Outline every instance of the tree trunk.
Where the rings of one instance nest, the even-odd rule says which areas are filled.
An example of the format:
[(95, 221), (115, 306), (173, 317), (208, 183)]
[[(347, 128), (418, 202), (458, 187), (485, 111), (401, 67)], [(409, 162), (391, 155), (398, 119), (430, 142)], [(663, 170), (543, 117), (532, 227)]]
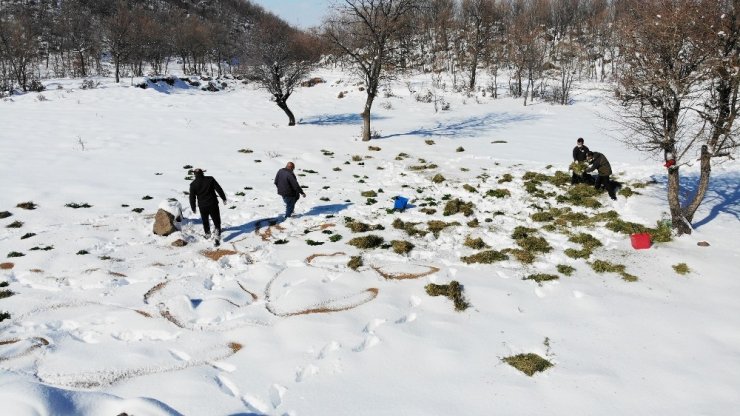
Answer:
[(370, 122), (371, 114), (371, 109), (374, 98), (374, 95), (370, 94), (370, 89), (368, 89), (368, 93), (364, 110), (362, 113), (363, 122), (362, 141), (369, 141), (371, 138)]
[(677, 231), (679, 235), (686, 234), (691, 234), (692, 230), (688, 223), (688, 219), (685, 219), (683, 210), (681, 209), (679, 196), (680, 192), (680, 182), (679, 167), (673, 167), (668, 169), (668, 201), (672, 224), (672, 227)]
[(476, 81), (476, 76), (478, 61), (478, 53), (476, 52), (473, 57), (471, 64), (470, 71), (470, 75), (469, 90), (472, 91), (474, 90)]
[(703, 200), (707, 192), (711, 173), (711, 156), (706, 145), (701, 147), (700, 168), (700, 177), (696, 193), (693, 198), (683, 211), (684, 211), (684, 217), (690, 222), (692, 222), (695, 214)]
[(280, 108), (285, 112), (289, 119), (289, 126), (295, 126), (295, 119), (294, 115), (290, 109), (289, 108), (286, 101), (284, 99), (276, 97), (276, 102), (279, 108)]
[(116, 55), (114, 56), (115, 72), (115, 82), (118, 83), (120, 82), (120, 60), (118, 56)]

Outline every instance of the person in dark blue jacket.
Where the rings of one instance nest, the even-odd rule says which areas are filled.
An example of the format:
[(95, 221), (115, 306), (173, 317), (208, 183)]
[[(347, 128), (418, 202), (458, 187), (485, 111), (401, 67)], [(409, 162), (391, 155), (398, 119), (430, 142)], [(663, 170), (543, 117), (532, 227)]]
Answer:
[(220, 212), (218, 204), (218, 196), (222, 199), (225, 205), (227, 200), (224, 191), (215, 179), (211, 176), (205, 176), (203, 170), (198, 168), (193, 171), (195, 178), (190, 185), (189, 197), (190, 205), (192, 212), (196, 213), (196, 198), (198, 203), (203, 224), (204, 233), (206, 238), (211, 238), (209, 218), (213, 220), (216, 236), (218, 242), (221, 231), (221, 223)]
[(285, 168), (281, 168), (277, 173), (275, 178), (274, 183), (277, 188), (277, 192), (283, 199), (286, 206), (285, 217), (286, 219), (292, 216), (296, 202), (297, 202), (300, 196), (306, 196), (298, 182), (294, 173), (295, 166), (293, 162), (288, 162)]

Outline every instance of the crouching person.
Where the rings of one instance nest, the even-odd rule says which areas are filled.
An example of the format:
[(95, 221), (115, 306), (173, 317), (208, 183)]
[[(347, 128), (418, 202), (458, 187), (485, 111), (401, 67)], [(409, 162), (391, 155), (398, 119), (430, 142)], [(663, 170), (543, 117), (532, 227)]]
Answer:
[(602, 187), (606, 189), (611, 199), (616, 201), (616, 195), (614, 186), (610, 179), (610, 175), (612, 174), (612, 170), (609, 161), (604, 155), (598, 152), (593, 152), (589, 151), (587, 154), (586, 159), (590, 166), (586, 169), (586, 173), (596, 170), (598, 175), (594, 185), (596, 189), (601, 189)]

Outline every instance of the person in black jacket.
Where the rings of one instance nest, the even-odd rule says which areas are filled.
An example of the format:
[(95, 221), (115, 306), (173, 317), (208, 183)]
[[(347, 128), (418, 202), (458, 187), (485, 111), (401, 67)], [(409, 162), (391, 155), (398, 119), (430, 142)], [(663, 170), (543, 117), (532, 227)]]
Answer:
[(295, 205), (299, 198), (299, 195), (304, 197), (306, 196), (298, 182), (294, 173), (295, 166), (293, 162), (288, 162), (285, 168), (281, 168), (277, 173), (275, 178), (274, 183), (277, 188), (277, 192), (283, 199), (286, 206), (285, 217), (287, 220), (293, 213)]
[(221, 232), (221, 223), (220, 212), (218, 204), (218, 197), (222, 198), (224, 205), (227, 200), (224, 191), (215, 179), (211, 176), (205, 176), (203, 170), (198, 168), (193, 171), (195, 178), (190, 185), (189, 198), (192, 212), (196, 213), (196, 198), (200, 212), (206, 239), (211, 237), (209, 218), (213, 220), (217, 241)]
[[(584, 145), (584, 138), (578, 138), (576, 148), (575, 146), (572, 152), (573, 160), (574, 163), (578, 164), (586, 162), (586, 154), (590, 151), (588, 147)], [(578, 175), (574, 170), (572, 174), (571, 184), (575, 185), (581, 183), (593, 183), (591, 176), (584, 173)]]
[(599, 173), (594, 185), (596, 189), (606, 188), (609, 195), (612, 200), (616, 200), (616, 195), (614, 186), (610, 179), (610, 175), (613, 173), (608, 159), (602, 154), (598, 152), (594, 152), (588, 151), (586, 160), (592, 165), (586, 170), (586, 173), (596, 170)]

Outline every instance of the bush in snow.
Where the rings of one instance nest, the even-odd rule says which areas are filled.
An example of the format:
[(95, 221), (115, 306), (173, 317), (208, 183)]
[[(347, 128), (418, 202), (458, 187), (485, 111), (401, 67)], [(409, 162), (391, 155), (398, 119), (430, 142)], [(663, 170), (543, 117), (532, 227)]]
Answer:
[(533, 353), (526, 354), (520, 354), (503, 358), (502, 360), (518, 370), (531, 377), (536, 373), (544, 371), (553, 366), (552, 363), (538, 355)]

